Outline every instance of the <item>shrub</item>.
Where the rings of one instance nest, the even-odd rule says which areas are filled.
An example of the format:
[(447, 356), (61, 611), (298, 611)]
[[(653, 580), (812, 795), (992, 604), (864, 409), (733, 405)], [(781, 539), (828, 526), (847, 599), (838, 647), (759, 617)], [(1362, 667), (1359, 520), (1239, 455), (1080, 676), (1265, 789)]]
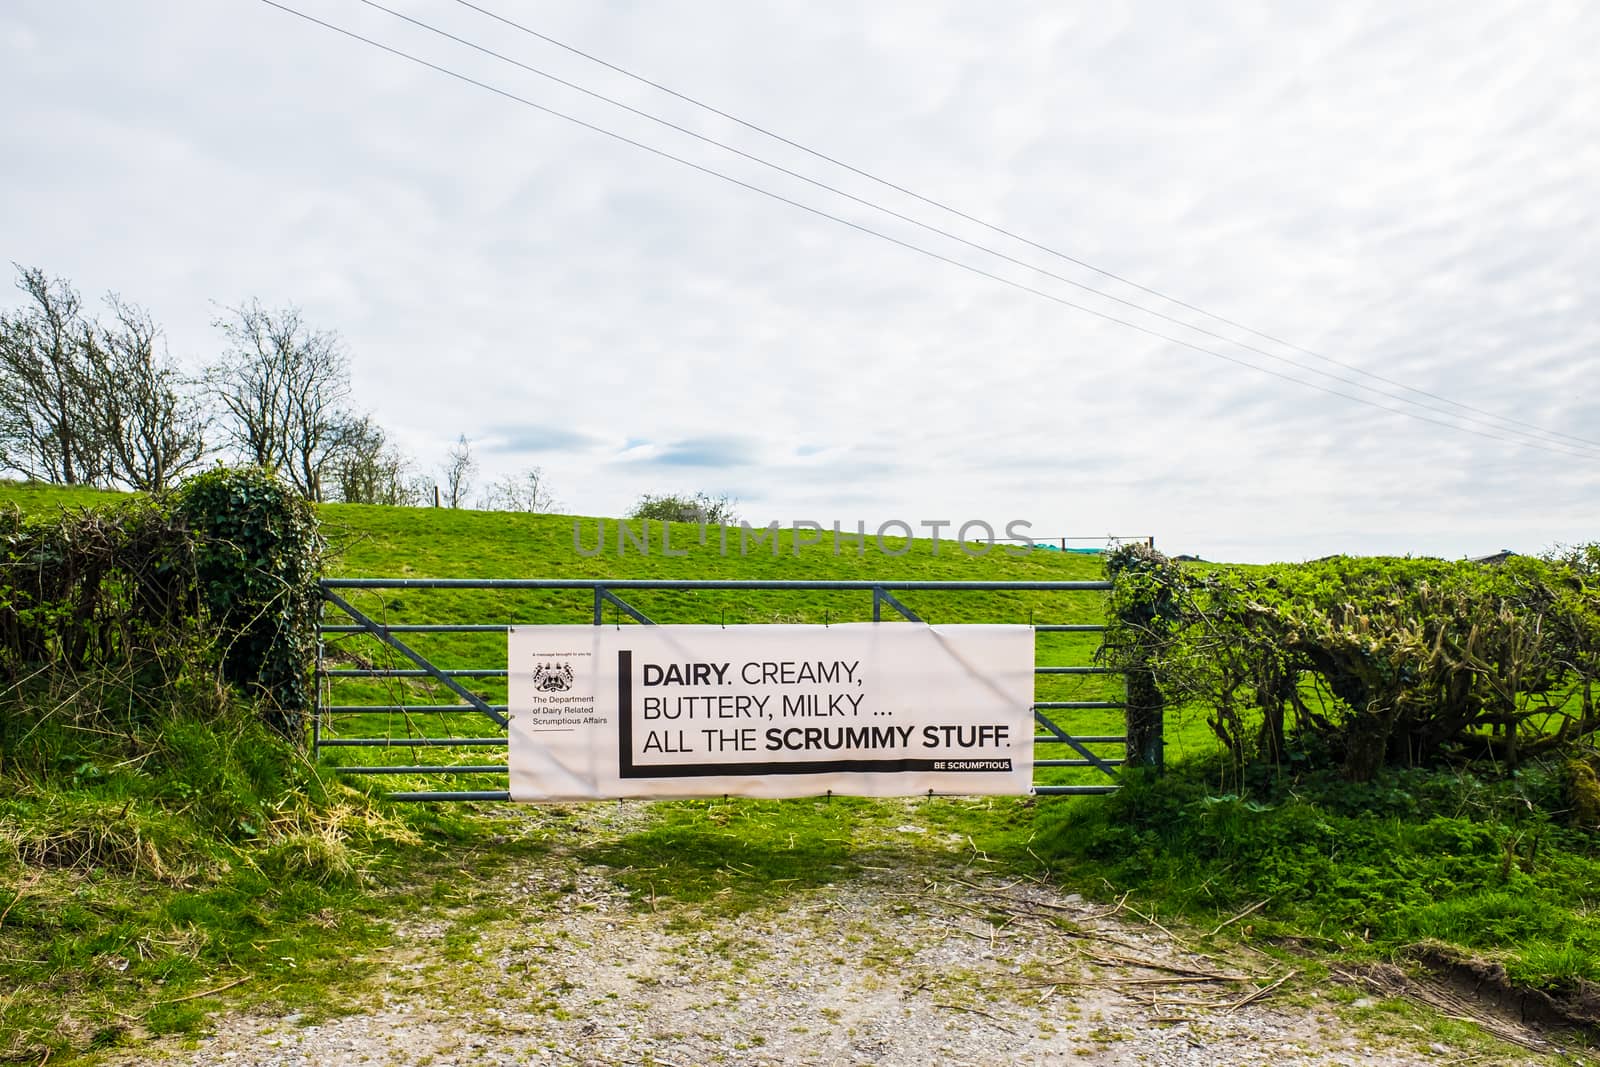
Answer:
[(162, 504), (135, 498), (102, 509), (69, 511), (52, 521), (29, 517), (13, 506), (0, 511), (0, 675), (13, 682), (39, 664), (50, 664), (54, 670), (72, 672), (116, 662), (139, 666), (160, 655), (177, 638), (179, 622), (194, 611), (192, 546), (183, 525)]
[[(64, 708), (87, 708), (80, 695), (93, 691), (101, 714), (109, 723), (134, 723), (173, 698), (181, 688), (213, 686), (217, 675), (259, 700), (268, 724), (286, 737), (299, 738), (312, 701), (311, 668), (314, 659), (320, 541), (311, 507), (268, 473), (257, 470), (217, 470), (192, 479), (174, 497), (124, 500), (103, 508), (66, 511), (53, 518), (25, 517), (16, 507), (0, 511), (0, 681), (62, 695)], [(13, 747), (11, 716), (0, 715), (0, 756)]]
[(716, 526), (725, 526), (737, 524), (740, 518), (734, 509), (736, 501), (725, 494), (714, 496), (704, 492), (698, 492), (692, 495), (668, 494), (657, 495), (647, 494), (641, 497), (629, 511), (628, 517), (635, 519), (651, 519), (668, 522), (690, 522)]
[(1335, 557), (1313, 563), (1246, 570), (1185, 571), (1140, 545), (1111, 554), (1106, 569), (1117, 584), (1103, 657), (1130, 673), (1130, 707), (1186, 702), (1203, 706), (1209, 724), (1240, 765), (1251, 761), (1338, 761), (1351, 779), (1368, 780), (1380, 766), (1428, 765), (1457, 754), (1485, 755), (1513, 767), (1526, 756), (1564, 747), (1600, 729), (1592, 691), (1600, 670), (1600, 586), (1589, 567), (1596, 553), (1577, 549), (1547, 560), (1517, 556), (1498, 566), (1430, 560)]
[(214, 622), (228, 635), (221, 663), (224, 677), (262, 697), (269, 725), (287, 737), (299, 737), (314, 701), (311, 672), (314, 659), (319, 602), (317, 584), (323, 547), (313, 507), (295, 491), (261, 468), (214, 470), (188, 481), (178, 493), (177, 510), (195, 535), (195, 572), (201, 599)]

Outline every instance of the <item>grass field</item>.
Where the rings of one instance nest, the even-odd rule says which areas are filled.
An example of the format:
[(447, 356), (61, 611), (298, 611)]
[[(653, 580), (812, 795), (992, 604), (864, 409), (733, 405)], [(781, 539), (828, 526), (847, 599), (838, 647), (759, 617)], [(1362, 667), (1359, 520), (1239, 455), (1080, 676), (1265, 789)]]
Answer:
[(121, 492), (77, 486), (63, 486), (34, 482), (0, 481), (0, 505), (14, 504), (26, 512), (47, 512), (64, 508), (91, 507), (112, 503), (129, 495)]

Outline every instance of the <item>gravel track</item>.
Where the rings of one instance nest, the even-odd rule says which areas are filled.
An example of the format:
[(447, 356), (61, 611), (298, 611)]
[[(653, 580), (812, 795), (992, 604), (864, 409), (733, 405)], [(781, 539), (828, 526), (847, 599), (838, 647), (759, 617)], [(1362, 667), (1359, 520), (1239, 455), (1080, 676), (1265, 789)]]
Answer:
[(1447, 1047), (1414, 1026), (1410, 1037), (1349, 1021), (1329, 990), (1297, 984), (1289, 965), (1243, 949), (1224, 959), (1201, 953), (1166, 928), (1032, 880), (1000, 880), (953, 840), (944, 850), (911, 823), (855, 850), (862, 869), (822, 888), (794, 890), (734, 918), (694, 905), (629, 895), (604, 867), (585, 864), (577, 849), (639, 826), (644, 805), (588, 806), (549, 855), (519, 865), (498, 882), (502, 917), (477, 923), (463, 952), (459, 915), (423, 915), (395, 930), (394, 960), (360, 1012), (327, 1021), (222, 1013), (199, 1043), (157, 1042), (100, 1062), (271, 1067), (346, 1065), (652, 1064), (675, 1067), (703, 1064), (927, 1064), (1378, 1065), (1554, 1062), (1502, 1046)]

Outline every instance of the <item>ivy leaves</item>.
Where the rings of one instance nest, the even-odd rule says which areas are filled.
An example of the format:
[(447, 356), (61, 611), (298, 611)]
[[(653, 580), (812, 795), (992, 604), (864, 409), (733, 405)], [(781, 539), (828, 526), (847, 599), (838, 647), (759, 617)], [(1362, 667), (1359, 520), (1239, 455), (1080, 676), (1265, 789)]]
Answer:
[(189, 480), (176, 495), (175, 507), (194, 535), (196, 589), (211, 618), (228, 637), (221, 660), (225, 678), (266, 698), (268, 723), (288, 737), (299, 738), (314, 698), (311, 673), (315, 654), (318, 588), (323, 545), (312, 506), (269, 472), (258, 468), (216, 469)]

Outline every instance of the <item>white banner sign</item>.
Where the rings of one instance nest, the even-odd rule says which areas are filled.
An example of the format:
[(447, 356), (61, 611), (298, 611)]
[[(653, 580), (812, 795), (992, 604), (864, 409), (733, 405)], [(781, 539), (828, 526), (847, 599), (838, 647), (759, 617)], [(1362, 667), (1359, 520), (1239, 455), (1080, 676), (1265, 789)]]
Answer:
[(1032, 781), (1034, 646), (1031, 626), (888, 624), (817, 626), (540, 626), (511, 628), (509, 639), (510, 791), (519, 801), (731, 795), (774, 798), (819, 795), (1024, 794)]

